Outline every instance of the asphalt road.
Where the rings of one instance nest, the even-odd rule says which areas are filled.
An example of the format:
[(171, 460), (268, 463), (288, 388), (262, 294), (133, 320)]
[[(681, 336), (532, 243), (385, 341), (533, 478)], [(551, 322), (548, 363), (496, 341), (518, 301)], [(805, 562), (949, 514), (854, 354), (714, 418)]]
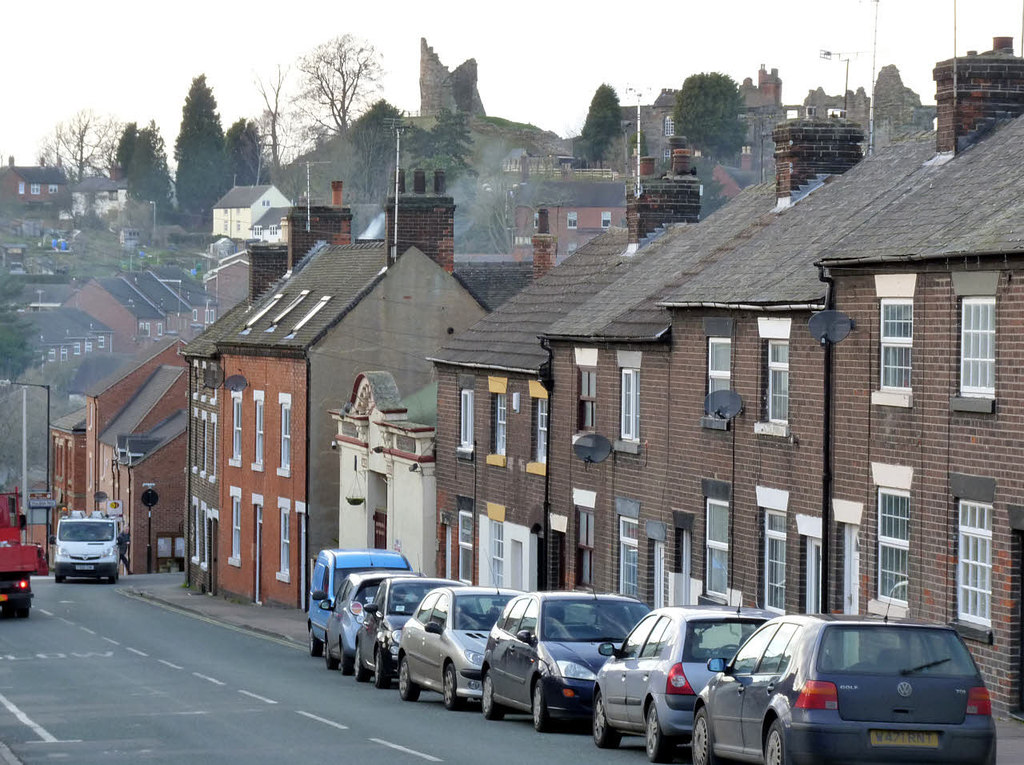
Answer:
[[(33, 580), (36, 597), (30, 618), (0, 620), (0, 741), (23, 763), (239, 763), (327, 762), (446, 763), (646, 763), (640, 738), (627, 738), (617, 752), (596, 750), (586, 725), (567, 727), (561, 734), (535, 734), (527, 716), (514, 715), (502, 722), (485, 722), (476, 707), (456, 713), (446, 711), (435, 694), (425, 693), (416, 704), (401, 702), (395, 689), (384, 691), (325, 669), (323, 662), (287, 641), (220, 624), (193, 614), (124, 595), (118, 585)], [(682, 748), (678, 762), (689, 762), (687, 750)], [(136, 576), (131, 584), (144, 585), (146, 576)], [(0, 750), (0, 762), (11, 757)]]

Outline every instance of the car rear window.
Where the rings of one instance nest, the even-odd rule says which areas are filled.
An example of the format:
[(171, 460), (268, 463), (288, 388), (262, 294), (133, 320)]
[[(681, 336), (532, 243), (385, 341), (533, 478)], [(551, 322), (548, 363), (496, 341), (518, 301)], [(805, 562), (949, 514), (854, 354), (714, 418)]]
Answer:
[(577, 600), (553, 600), (545, 604), (542, 613), (541, 639), (583, 642), (621, 642), (630, 631), (650, 609), (641, 602), (589, 599)]
[(822, 638), (817, 659), (818, 671), (825, 673), (893, 674), (977, 675), (977, 670), (968, 650), (956, 633), (950, 629), (881, 625), (836, 625), (827, 627)]
[(364, 585), (357, 589), (351, 600), (366, 606), (374, 598), (379, 587), (379, 582), (371, 582)]
[(704, 662), (712, 658), (732, 658), (739, 646), (764, 622), (760, 620), (730, 619), (721, 620), (687, 621), (686, 632), (681, 661), (686, 662)]
[(427, 592), (439, 586), (437, 582), (422, 582), (414, 580), (412, 581), (392, 585), (387, 612), (390, 614), (411, 616)]

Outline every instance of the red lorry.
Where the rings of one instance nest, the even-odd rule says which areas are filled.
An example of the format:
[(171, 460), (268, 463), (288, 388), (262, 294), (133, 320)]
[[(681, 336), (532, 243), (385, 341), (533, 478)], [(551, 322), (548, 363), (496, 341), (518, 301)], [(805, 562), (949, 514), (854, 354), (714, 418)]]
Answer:
[(4, 617), (15, 616), (25, 618), (29, 616), (33, 594), (31, 588), (31, 575), (48, 575), (48, 566), (43, 548), (39, 545), (23, 543), (25, 516), (17, 512), (19, 494), (15, 492), (7, 495), (0, 494), (0, 610)]

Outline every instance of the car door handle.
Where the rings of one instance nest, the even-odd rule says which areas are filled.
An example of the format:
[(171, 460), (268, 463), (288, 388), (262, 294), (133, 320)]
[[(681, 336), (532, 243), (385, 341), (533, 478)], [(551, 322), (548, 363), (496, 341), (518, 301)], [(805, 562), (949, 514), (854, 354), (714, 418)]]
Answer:
[(645, 674), (642, 678), (645, 683), (647, 682), (649, 678), (649, 674)]
[(776, 683), (772, 682), (766, 685), (766, 693), (770, 693), (774, 690), (775, 684)]
[(741, 685), (740, 684), (737, 688), (737, 692), (738, 694), (742, 694), (745, 690), (745, 686)]

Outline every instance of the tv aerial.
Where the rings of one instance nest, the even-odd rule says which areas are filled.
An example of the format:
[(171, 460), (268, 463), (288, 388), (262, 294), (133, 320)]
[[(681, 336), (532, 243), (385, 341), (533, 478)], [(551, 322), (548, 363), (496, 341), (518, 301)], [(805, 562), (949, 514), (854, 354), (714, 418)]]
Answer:
[(728, 420), (735, 418), (743, 410), (743, 402), (741, 396), (732, 389), (723, 389), (714, 391), (706, 396), (704, 406), (706, 415)]
[(602, 462), (611, 454), (612, 446), (608, 439), (598, 433), (587, 433), (576, 440), (573, 446), (574, 453), (587, 465)]
[(241, 392), (247, 387), (248, 383), (244, 376), (236, 374), (228, 377), (225, 381), (224, 384), (226, 388), (233, 392)]

